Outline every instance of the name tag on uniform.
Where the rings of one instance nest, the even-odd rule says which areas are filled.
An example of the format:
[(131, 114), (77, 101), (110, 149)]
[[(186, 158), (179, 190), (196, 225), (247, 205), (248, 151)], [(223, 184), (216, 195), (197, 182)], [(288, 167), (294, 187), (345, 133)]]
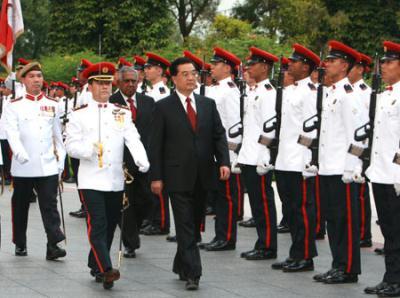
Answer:
[(43, 117), (55, 117), (55, 107), (53, 106), (40, 106), (40, 116)]

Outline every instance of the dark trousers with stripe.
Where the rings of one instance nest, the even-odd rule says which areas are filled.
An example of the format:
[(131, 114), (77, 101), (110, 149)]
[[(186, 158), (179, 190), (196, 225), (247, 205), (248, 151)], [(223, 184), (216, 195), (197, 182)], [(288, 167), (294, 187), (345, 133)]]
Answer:
[(368, 183), (364, 183), (362, 184), (357, 184), (358, 188), (359, 208), (360, 230), (360, 240), (369, 240), (372, 238), (371, 229), (371, 205), (369, 191), (369, 187)]
[(107, 192), (88, 189), (81, 189), (81, 200), (87, 214), (86, 218), (87, 222), (88, 239), (91, 247), (88, 259), (88, 267), (99, 272), (106, 272), (112, 268), (112, 264), (110, 256), (110, 251), (116, 227), (120, 220), (123, 191), (111, 192)]
[(132, 183), (126, 185), (126, 191), (128, 198), (129, 202), (129, 206), (123, 213), (124, 218), (123, 237), (123, 243), (126, 248), (134, 249), (138, 249), (140, 247), (140, 243), (139, 230), (141, 226), (144, 219), (147, 218), (149, 212), (151, 208), (151, 204), (152, 194), (150, 190), (149, 179), (147, 174), (137, 173)]
[(372, 188), (381, 230), (384, 237), (385, 265), (386, 271), (384, 275), (383, 281), (390, 283), (400, 283), (400, 207), (400, 196), (396, 195), (393, 185), (385, 184), (372, 183)]
[(282, 217), (279, 225), (288, 226), (289, 224), (290, 202), (291, 192), (290, 188), (291, 186), (288, 180), (284, 178), (278, 179), (276, 175), (280, 176), (279, 171), (275, 171), (276, 183), (278, 194), (281, 202), (282, 210)]
[(202, 270), (200, 254), (198, 246), (200, 226), (204, 216), (206, 201), (207, 191), (204, 190), (198, 181), (193, 191), (179, 192), (170, 192), (169, 195), (171, 199), (171, 202), (175, 225), (177, 241), (177, 250), (173, 264), (173, 272), (191, 278), (196, 278), (202, 276)]
[(325, 235), (326, 233), (326, 205), (324, 200), (321, 200), (321, 196), (320, 179), (318, 175), (315, 178), (315, 201), (316, 219), (315, 232), (316, 234)]
[(360, 253), (360, 235), (358, 213), (358, 208), (357, 185), (354, 183), (345, 184), (341, 179), (341, 175), (324, 176), (320, 174), (321, 200), (324, 200), (326, 204), (326, 213), (328, 237), (333, 260), (332, 267), (343, 270), (347, 273), (357, 274), (361, 274)]
[(169, 201), (168, 195), (166, 191), (165, 190), (159, 195), (152, 195), (153, 199), (153, 205), (151, 215), (151, 221), (154, 226), (158, 227), (163, 231), (169, 231), (170, 227)]
[(226, 181), (219, 181), (218, 190), (218, 195), (216, 203), (216, 212), (215, 231), (217, 240), (228, 241), (232, 243), (236, 243), (237, 237), (237, 213), (238, 199), (237, 178), (238, 174), (231, 174), (230, 178)]
[(254, 248), (257, 249), (262, 249), (276, 251), (277, 249), (277, 221), (273, 187), (271, 186), (272, 180), (272, 173), (271, 171), (265, 175), (259, 176), (256, 171), (256, 166), (244, 165), (242, 168), (242, 176), (247, 189), (252, 213), (255, 221), (258, 238)]
[(65, 237), (60, 227), (61, 221), (57, 206), (58, 175), (51, 175), (53, 176), (41, 177), (14, 177), (14, 191), (11, 199), (12, 209), (12, 215), (13, 241), (18, 247), (26, 247), (26, 233), (28, 221), (29, 208), (30, 204), (29, 200), (34, 188), (36, 190), (38, 197), (38, 201), (43, 223), (49, 244), (55, 244), (65, 239)]
[(304, 179), (301, 172), (283, 171), (279, 171), (275, 171), (276, 182), (285, 185), (289, 201), (287, 202), (288, 210), (287, 218), (292, 240), (292, 244), (289, 253), (289, 257), (296, 260), (309, 259), (317, 256), (317, 251), (315, 241), (315, 178), (312, 177)]
[(243, 179), (240, 174), (238, 174), (234, 176), (236, 176), (237, 193), (238, 198), (237, 211), (237, 220), (239, 221), (243, 219), (244, 213), (244, 186)]

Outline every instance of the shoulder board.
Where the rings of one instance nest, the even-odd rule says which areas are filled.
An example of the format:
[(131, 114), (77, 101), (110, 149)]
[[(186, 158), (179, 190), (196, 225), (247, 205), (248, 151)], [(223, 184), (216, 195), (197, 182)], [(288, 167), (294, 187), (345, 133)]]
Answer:
[(51, 97), (50, 97), (46, 95), (45, 97), (50, 100), (55, 102), (59, 102), (58, 99)]
[(265, 84), (264, 87), (267, 88), (265, 89), (269, 91), (273, 89), (274, 88), (270, 85), (272, 84)]
[(234, 83), (230, 81), (227, 82), (227, 83), (230, 88), (235, 88), (236, 87), (235, 83)]
[(130, 110), (130, 108), (128, 106), (119, 104), (117, 103), (114, 104), (114, 105), (119, 108), (124, 108), (122, 109)]
[(83, 109), (89, 106), (87, 105), (89, 104), (84, 104), (80, 106), (73, 109), (73, 111), (75, 111)]
[(11, 100), (10, 103), (16, 102), (19, 101), (24, 97), (21, 96), (17, 98)]
[(310, 89), (311, 90), (313, 91), (317, 90), (314, 84), (310, 82), (309, 81), (308, 86)]
[(165, 94), (166, 92), (165, 88), (163, 87), (159, 87), (159, 90), (161, 94)]
[(358, 86), (363, 90), (366, 90), (367, 88), (366, 84), (363, 83)]
[(346, 84), (345, 83), (344, 88), (346, 92), (346, 93), (350, 93), (353, 92), (353, 89), (350, 84)]

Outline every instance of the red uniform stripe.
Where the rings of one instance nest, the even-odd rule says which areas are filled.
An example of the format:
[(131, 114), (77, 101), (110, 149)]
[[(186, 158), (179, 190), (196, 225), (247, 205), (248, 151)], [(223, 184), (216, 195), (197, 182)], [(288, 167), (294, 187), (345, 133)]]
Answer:
[(266, 248), (270, 248), (271, 236), (270, 217), (268, 205), (267, 201), (267, 197), (265, 185), (265, 176), (261, 176), (261, 190), (263, 202), (263, 207), (264, 213), (266, 220)]
[(238, 216), (240, 217), (242, 213), (242, 195), (241, 188), (240, 177), (237, 173), (235, 176), (236, 176), (236, 180), (238, 192)]
[(229, 241), (231, 240), (232, 232), (232, 218), (233, 208), (231, 192), (229, 181), (228, 179), (226, 182), (225, 180), (226, 197), (228, 204), (228, 224), (226, 240)]
[(364, 197), (365, 189), (365, 183), (362, 183), (360, 189), (360, 199), (361, 217), (361, 221), (360, 234), (360, 238), (363, 240), (365, 236), (365, 195)]
[(91, 232), (92, 228), (91, 223), (91, 217), (85, 201), (83, 194), (81, 190), (79, 190), (82, 203), (84, 206), (87, 212), (87, 219), (88, 231), (88, 235), (89, 243), (93, 252), (96, 262), (99, 268), (101, 273), (104, 273), (104, 269), (100, 261), (97, 253), (91, 241)]
[(321, 215), (320, 196), (320, 191), (319, 176), (317, 175), (315, 180), (316, 194), (316, 229), (316, 233), (319, 233), (321, 228)]
[(352, 265), (352, 261), (353, 257), (352, 250), (353, 249), (352, 244), (353, 237), (352, 236), (352, 218), (351, 197), (351, 193), (350, 184), (346, 184), (346, 199), (347, 219), (347, 243), (348, 241), (347, 250), (348, 248), (347, 255), (348, 255), (346, 273), (350, 273)]
[(304, 259), (309, 259), (309, 232), (310, 234), (309, 228), (309, 224), (308, 217), (306, 209), (307, 199), (307, 186), (306, 181), (304, 178), (302, 186), (303, 190), (302, 209), (303, 220), (305, 232), (304, 239)]
[(161, 220), (161, 224), (160, 228), (163, 229), (165, 228), (165, 209), (164, 198), (161, 192), (158, 197), (159, 197), (160, 203)]

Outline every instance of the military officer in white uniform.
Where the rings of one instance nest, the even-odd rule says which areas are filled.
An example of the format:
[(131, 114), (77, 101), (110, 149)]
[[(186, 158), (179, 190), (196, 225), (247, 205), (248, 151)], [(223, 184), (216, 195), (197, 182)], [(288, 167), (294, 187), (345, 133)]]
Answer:
[(119, 279), (120, 275), (119, 271), (113, 268), (109, 252), (112, 242), (115, 229), (120, 219), (124, 184), (123, 157), (124, 145), (127, 146), (140, 172), (147, 172), (149, 168), (147, 156), (139, 135), (132, 121), (130, 109), (107, 102), (111, 94), (113, 77), (115, 70), (113, 64), (106, 62), (100, 62), (89, 67), (84, 71), (83, 76), (88, 79), (89, 87), (92, 97), (87, 104), (75, 110), (72, 114), (67, 126), (66, 146), (69, 156), (80, 159), (78, 178), (78, 187), (87, 216), (88, 235), (91, 248), (88, 265), (91, 270), (91, 274), (96, 277), (96, 280), (103, 281), (104, 288), (108, 289), (112, 287), (114, 281)]
[(56, 244), (66, 238), (60, 228), (60, 216), (57, 209), (57, 191), (59, 176), (63, 169), (65, 154), (65, 150), (63, 145), (59, 117), (58, 104), (56, 100), (47, 97), (41, 92), (43, 77), (40, 64), (36, 62), (32, 62), (23, 67), (20, 74), (23, 82), (26, 87), (26, 93), (22, 96), (11, 101), (6, 110), (6, 131), (8, 140), (13, 153), (11, 171), (13, 178), (14, 190), (11, 201), (12, 205), (13, 241), (15, 245), (15, 255), (20, 256), (27, 256), (26, 241), (26, 234), (29, 206), (29, 199), (33, 188), (36, 190), (43, 222), (47, 236), (47, 260), (53, 260), (66, 255), (66, 251)]
[(150, 52), (146, 52), (147, 59), (146, 63), (144, 67), (145, 77), (152, 85), (147, 87), (146, 95), (151, 96), (157, 103), (157, 101), (170, 95), (170, 90), (166, 85), (163, 80), (163, 76), (167, 69), (170, 65), (170, 62), (165, 58)]

